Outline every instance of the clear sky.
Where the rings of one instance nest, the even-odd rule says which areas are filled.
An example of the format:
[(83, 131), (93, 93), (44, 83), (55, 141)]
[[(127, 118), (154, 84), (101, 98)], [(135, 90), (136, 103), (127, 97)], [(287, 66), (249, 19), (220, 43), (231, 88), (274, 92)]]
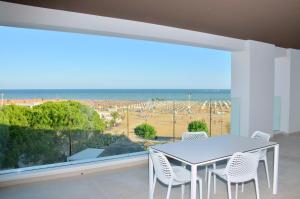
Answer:
[(149, 41), (103, 36), (60, 32), (28, 29), (12, 28), (0, 26), (0, 89), (65, 88), (93, 88), (106, 89), (123, 88), (152, 89), (159, 88), (182, 89), (186, 88), (193, 89), (230, 89), (231, 69), (231, 59), (230, 52), (203, 48), (180, 45)]

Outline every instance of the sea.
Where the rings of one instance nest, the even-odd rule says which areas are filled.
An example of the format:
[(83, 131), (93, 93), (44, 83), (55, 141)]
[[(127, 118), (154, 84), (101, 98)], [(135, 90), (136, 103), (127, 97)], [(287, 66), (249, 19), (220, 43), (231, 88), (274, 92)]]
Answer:
[(2, 93), (4, 99), (61, 99), (94, 100), (144, 100), (142, 101), (151, 100), (210, 100), (230, 100), (230, 89), (0, 89), (0, 94)]

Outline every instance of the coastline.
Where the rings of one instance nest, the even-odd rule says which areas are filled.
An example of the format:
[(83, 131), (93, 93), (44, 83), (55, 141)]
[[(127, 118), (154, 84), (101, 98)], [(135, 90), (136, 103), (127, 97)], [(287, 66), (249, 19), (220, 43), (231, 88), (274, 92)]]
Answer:
[(4, 99), (8, 99), (12, 100), (17, 99), (21, 100), (24, 99), (40, 99), (51, 100), (55, 99), (86, 100), (137, 100), (141, 101), (154, 100), (185, 100), (189, 99), (193, 101), (202, 100), (212, 99), (225, 100), (230, 99), (230, 89), (0, 89), (0, 93), (4, 95)]

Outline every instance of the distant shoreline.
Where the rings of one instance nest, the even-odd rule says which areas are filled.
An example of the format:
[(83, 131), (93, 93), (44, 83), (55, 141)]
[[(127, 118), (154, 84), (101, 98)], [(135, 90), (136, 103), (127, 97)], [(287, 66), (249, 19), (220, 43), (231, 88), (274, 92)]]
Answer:
[(3, 94), (4, 99), (15, 100), (43, 99), (48, 100), (62, 99), (67, 100), (131, 100), (138, 101), (161, 100), (189, 100), (193, 101), (202, 100), (226, 100), (230, 99), (231, 90), (227, 89), (0, 89), (0, 93), (4, 93)]
[(137, 88), (118, 88), (56, 88), (44, 88), (46, 89), (35, 88), (17, 89), (8, 89), (2, 88), (0, 91), (11, 90), (209, 90), (232, 90), (230, 89), (199, 89), (201, 88), (196, 89), (180, 88), (181, 89), (169, 88), (163, 88), (159, 89), (153, 88), (147, 88), (143, 89)]

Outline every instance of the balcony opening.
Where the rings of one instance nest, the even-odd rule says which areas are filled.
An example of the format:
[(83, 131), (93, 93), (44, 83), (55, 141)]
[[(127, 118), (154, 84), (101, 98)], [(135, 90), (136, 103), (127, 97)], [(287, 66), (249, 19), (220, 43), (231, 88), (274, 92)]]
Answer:
[(102, 159), (146, 151), (149, 145), (175, 141), (181, 138), (182, 133), (188, 131), (205, 131), (210, 136), (216, 136), (230, 133), (231, 119), (231, 99), (230, 95), (231, 67), (231, 52), (184, 45), (151, 41), (95, 35), (40, 30), (6, 27), (0, 27), (0, 33), (2, 40), (0, 51), (1, 56), (0, 91), (1, 96), (0, 113), (0, 167), (2, 174), (11, 169), (22, 169), (45, 165), (50, 167), (58, 163), (66, 162), (71, 164), (83, 161)]

